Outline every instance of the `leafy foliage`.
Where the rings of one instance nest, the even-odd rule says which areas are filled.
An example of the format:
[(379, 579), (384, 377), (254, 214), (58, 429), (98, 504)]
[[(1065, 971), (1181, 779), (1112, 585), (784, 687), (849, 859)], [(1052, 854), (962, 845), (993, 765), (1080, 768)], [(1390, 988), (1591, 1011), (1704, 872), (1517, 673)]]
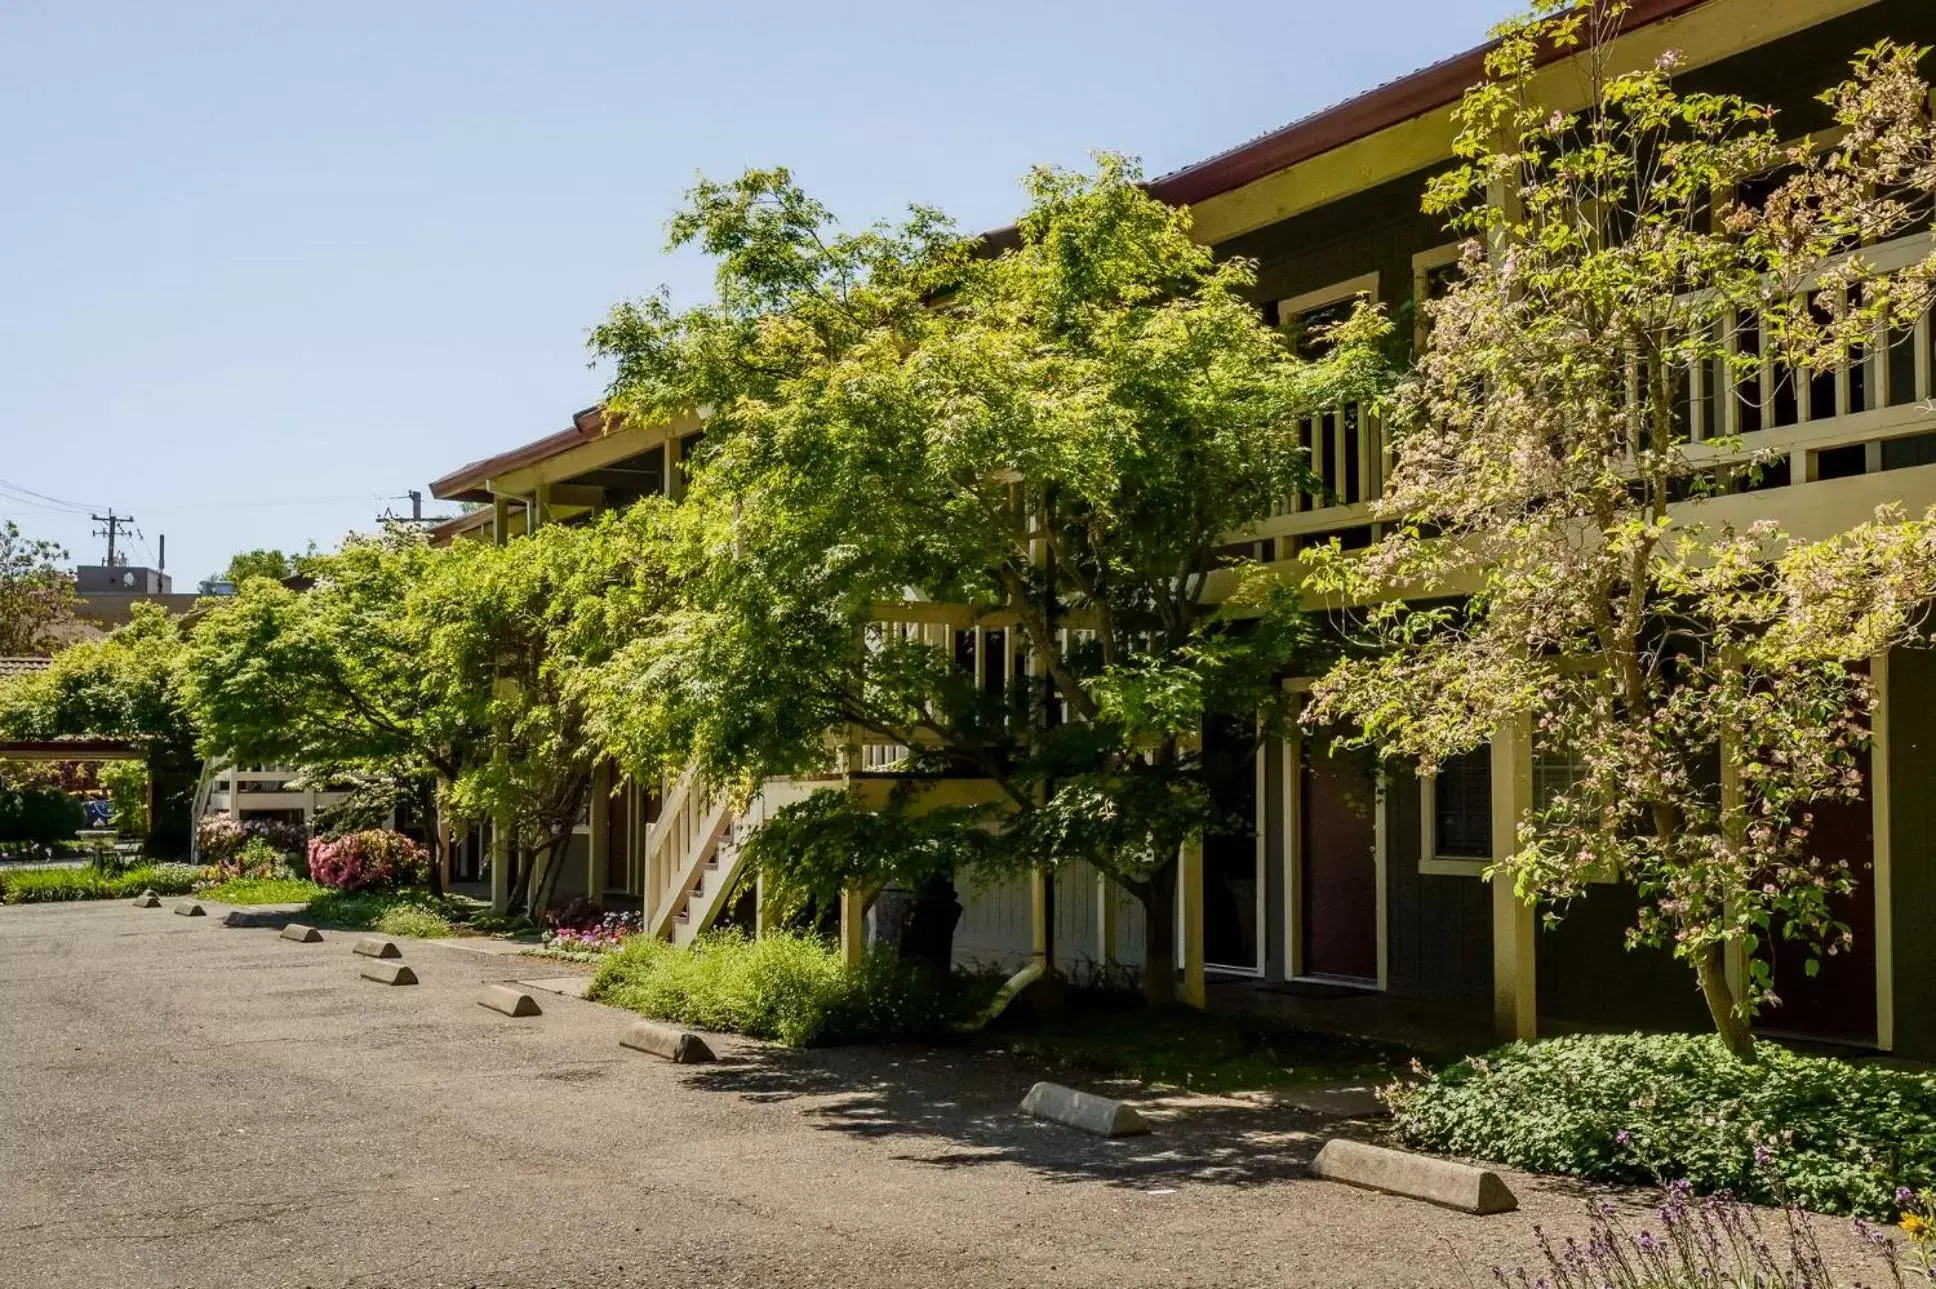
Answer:
[(293, 903), (304, 903), (323, 893), (325, 888), (304, 879), (288, 876), (249, 876), (232, 878), (212, 884), (197, 892), (203, 897), (215, 902), (242, 906)]
[[(1827, 542), (1794, 541), (1769, 522), (1739, 530), (1704, 517), (1704, 502), (1753, 479), (1763, 467), (1725, 421), (1696, 441), (1690, 421), (1691, 372), (1732, 393), (1772, 358), (1784, 382), (1803, 382), (1930, 305), (1936, 258), (1886, 275), (1842, 249), (1911, 230), (1936, 198), (1936, 135), (1915, 65), (1924, 51), (1884, 44), (1859, 56), (1851, 80), (1824, 96), (1848, 134), (1828, 153), (1789, 152), (1769, 109), (1728, 94), (1678, 91), (1672, 54), (1643, 70), (1610, 75), (1604, 46), (1629, 4), (1549, 4), (1501, 29), (1482, 84), (1458, 108), (1460, 164), (1431, 183), (1426, 204), (1471, 236), (1456, 282), (1425, 309), (1431, 342), (1385, 409), (1395, 451), (1389, 491), (1373, 513), (1388, 535), (1369, 552), (1330, 551), (1314, 560), (1314, 586), (1367, 609), (1364, 650), (1344, 658), (1316, 688), (1308, 720), (1348, 725), (1387, 755), (1415, 760), (1423, 771), (1515, 728), (1579, 766), (1579, 777), (1523, 819), (1505, 875), (1556, 912), (1608, 873), (1633, 883), (1641, 896), (1634, 941), (1669, 947), (1695, 970), (1718, 1030), (1744, 1055), (1755, 1008), (1778, 1002), (1762, 955), (1740, 997), (1723, 970), (1727, 952), (1784, 935), (1815, 951), (1839, 952), (1849, 936), (1830, 911), (1855, 874), (1808, 845), (1812, 805), (1860, 797), (1859, 762), (1874, 696), (1853, 665), (1916, 637), (1936, 582), (1936, 513), (1910, 519), (1893, 507)], [(1555, 110), (1541, 99), (1537, 56), (1551, 42), (1578, 48), (1593, 100), (1583, 113)], [(1711, 203), (1782, 165), (1795, 172), (1763, 206)], [(1423, 586), (1470, 594), (1420, 605), (1398, 598)]]
[(138, 602), (131, 607), (131, 621), (103, 638), (78, 642), (55, 655), (48, 669), (11, 678), (0, 685), (0, 732), (17, 739), (50, 739), (65, 735), (129, 737), (147, 744), (147, 767), (156, 784), (157, 813), (151, 824), (148, 849), (157, 855), (186, 852), (197, 764), (195, 728), (175, 675), (183, 646), (182, 625), (157, 605)]
[(188, 894), (206, 871), (192, 865), (164, 863), (136, 866), (115, 874), (107, 874), (90, 867), (78, 868), (0, 869), (0, 903), (17, 904), (131, 897), (150, 887), (162, 895)]
[(946, 1035), (957, 1021), (971, 1014), (992, 990), (961, 977), (940, 978), (877, 952), (850, 968), (834, 950), (813, 937), (781, 933), (750, 939), (732, 932), (705, 936), (688, 948), (641, 936), (606, 958), (590, 987), (588, 997), (652, 1016), (709, 1030), (741, 1033), (799, 1047), (931, 1039)]
[(98, 781), (110, 800), (110, 823), (124, 836), (141, 836), (149, 830), (148, 797), (151, 778), (147, 763), (138, 761), (114, 761), (103, 763), (98, 770)]
[(468, 911), (453, 902), (420, 889), (390, 890), (367, 889), (356, 891), (327, 891), (309, 901), (304, 916), (320, 925), (344, 929), (376, 931), (383, 934), (421, 938), (442, 938), (455, 934), (455, 925)]
[(13, 521), (0, 523), (0, 656), (41, 656), (54, 652), (63, 642), (61, 629), (73, 621), (76, 601), (72, 577), (61, 566), (67, 558), (67, 551), (52, 541), (26, 538)]
[(84, 822), (82, 805), (75, 797), (56, 787), (19, 786), (15, 787), (0, 787), (0, 837), (10, 842), (24, 842), (44, 845), (73, 838)]
[(427, 876), (428, 857), (423, 847), (407, 836), (393, 831), (379, 829), (310, 840), (308, 852), (308, 869), (311, 880), (327, 888), (342, 891), (391, 888), (421, 884)]
[[(1777, 1200), (1774, 1184), (1811, 1210), (1890, 1216), (1897, 1187), (1926, 1188), (1936, 1181), (1936, 1082), (1929, 1075), (1800, 1055), (1765, 1044), (1757, 1063), (1738, 1062), (1716, 1035), (1571, 1035), (1534, 1044), (1516, 1043), (1444, 1068), (1425, 1081), (1389, 1093), (1397, 1128), (1411, 1143), (1535, 1170), (1615, 1181), (1685, 1179), (1703, 1191), (1726, 1190), (1761, 1201)], [(1756, 1166), (1758, 1145), (1774, 1171)]]
[[(1252, 305), (1253, 265), (1217, 257), (1190, 237), (1189, 216), (1145, 195), (1132, 162), (1104, 156), (1093, 174), (1035, 170), (1016, 245), (996, 250), (957, 235), (936, 212), (916, 208), (902, 224), (847, 233), (782, 170), (750, 171), (731, 184), (701, 182), (671, 227), (674, 246), (693, 245), (718, 261), (715, 302), (677, 313), (660, 297), (620, 305), (594, 334), (594, 349), (617, 365), (609, 407), (628, 421), (685, 425), (706, 409), (684, 503), (641, 512), (628, 529), (653, 575), (621, 592), (637, 634), (596, 671), (592, 732), (635, 772), (695, 762), (712, 782), (750, 785), (769, 775), (822, 768), (850, 734), (914, 749), (900, 769), (916, 780), (965, 771), (998, 784), (1010, 822), (977, 860), (1021, 869), (1083, 858), (1151, 905), (1150, 989), (1168, 995), (1176, 852), (1212, 818), (1195, 735), (1216, 714), (1280, 721), (1285, 707), (1273, 677), (1307, 642), (1294, 596), (1260, 584), (1222, 609), (1211, 604), (1223, 544), (1314, 482), (1291, 426), (1299, 414), (1364, 395), (1383, 379), (1383, 360), (1363, 356), (1385, 324), (1362, 313), (1343, 329), (1367, 343), (1308, 364)], [(1024, 664), (970, 677), (954, 664), (953, 645), (892, 624), (907, 600), (960, 606), (953, 628), (983, 623), (1006, 634)], [(817, 886), (842, 876), (842, 848), (809, 841), (813, 826), (850, 836), (862, 824), (823, 801), (796, 808), (794, 877), (826, 857)], [(884, 847), (889, 867), (915, 854), (955, 863), (959, 846)], [(960, 816), (957, 833), (986, 825)]]

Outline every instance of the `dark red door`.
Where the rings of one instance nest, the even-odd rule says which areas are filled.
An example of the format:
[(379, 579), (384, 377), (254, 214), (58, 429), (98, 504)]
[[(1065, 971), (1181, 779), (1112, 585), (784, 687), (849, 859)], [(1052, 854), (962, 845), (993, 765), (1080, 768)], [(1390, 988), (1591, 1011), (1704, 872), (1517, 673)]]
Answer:
[(1858, 763), (1865, 783), (1861, 800), (1852, 802), (1820, 802), (1810, 809), (1815, 822), (1810, 841), (1811, 851), (1821, 859), (1845, 861), (1856, 882), (1854, 891), (1832, 900), (1832, 915), (1850, 928), (1854, 942), (1831, 956), (1817, 953), (1818, 973), (1812, 977), (1807, 974), (1808, 949), (1800, 943), (1773, 934), (1764, 954), (1773, 966), (1773, 986), (1781, 1005), (1763, 1008), (1757, 1026), (1767, 1032), (1863, 1044), (1876, 1041), (1877, 994), (1876, 924), (1873, 875), (1873, 811), (1869, 780), (1869, 759), (1865, 752)]
[(614, 794), (609, 800), (607, 822), (607, 871), (604, 878), (606, 890), (623, 891), (629, 889), (630, 859), (628, 816), (631, 793), (629, 789)]
[(1306, 739), (1301, 785), (1300, 924), (1303, 937), (1302, 970), (1304, 974), (1375, 982), (1378, 974), (1377, 934), (1376, 783), (1369, 757), (1357, 752), (1330, 752), (1328, 738), (1317, 736)]

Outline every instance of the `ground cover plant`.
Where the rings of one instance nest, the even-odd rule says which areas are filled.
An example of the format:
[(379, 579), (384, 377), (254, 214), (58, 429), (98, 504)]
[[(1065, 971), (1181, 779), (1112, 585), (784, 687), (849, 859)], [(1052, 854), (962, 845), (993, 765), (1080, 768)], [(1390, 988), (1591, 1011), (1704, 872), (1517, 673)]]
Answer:
[(1187, 1008), (1149, 1009), (1138, 996), (1078, 997), (1056, 1015), (1004, 1023), (990, 1038), (999, 1048), (1078, 1076), (1132, 1079), (1147, 1085), (1177, 1087), (1212, 1093), (1264, 1089), (1335, 1078), (1383, 1082), (1404, 1066), (1411, 1053), (1369, 1040), (1311, 1031), (1256, 1018), (1213, 1015)]
[(319, 924), (344, 929), (376, 931), (383, 934), (421, 938), (442, 938), (456, 934), (456, 925), (468, 910), (452, 901), (433, 895), (425, 889), (408, 888), (385, 891), (349, 891), (327, 890), (310, 900), (304, 911), (308, 919)]
[(140, 865), (112, 874), (94, 867), (66, 868), (35, 868), (0, 870), (0, 904), (18, 904), (131, 897), (149, 889), (163, 895), (188, 894), (205, 875), (205, 870), (193, 865), (165, 863)]
[(323, 894), (326, 889), (308, 880), (286, 876), (240, 877), (212, 883), (198, 889), (196, 893), (212, 901), (234, 905), (251, 905), (303, 903)]
[(782, 932), (754, 938), (720, 931), (683, 948), (651, 937), (635, 937), (606, 959), (589, 987), (588, 997), (647, 1015), (709, 1030), (734, 1032), (798, 1047), (937, 1039), (954, 1034), (957, 1025), (986, 1005), (998, 981), (955, 974), (940, 976), (882, 953), (870, 953), (858, 965), (848, 966), (837, 951), (812, 936)]
[[(1929, 1075), (1797, 1054), (1767, 1043), (1756, 1063), (1738, 1062), (1714, 1035), (1574, 1035), (1531, 1044), (1516, 1043), (1447, 1066), (1423, 1081), (1389, 1092), (1396, 1130), (1411, 1144), (1534, 1170), (1620, 1182), (1685, 1180), (1704, 1193), (1724, 1190), (1762, 1203), (1789, 1199), (1813, 1210), (1889, 1218), (1901, 1187), (1922, 1190), (1936, 1183), (1936, 1079)], [(1769, 1162), (1757, 1167), (1758, 1149)]]

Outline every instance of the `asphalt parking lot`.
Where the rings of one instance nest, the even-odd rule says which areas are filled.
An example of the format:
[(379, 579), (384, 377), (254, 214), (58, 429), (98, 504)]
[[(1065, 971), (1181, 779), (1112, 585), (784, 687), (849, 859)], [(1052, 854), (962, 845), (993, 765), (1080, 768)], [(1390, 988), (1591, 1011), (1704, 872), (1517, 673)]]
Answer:
[(1329, 1124), (1291, 1110), (1240, 1102), (1187, 1105), (1148, 1137), (1108, 1143), (1024, 1118), (1014, 1110), (1033, 1073), (996, 1056), (870, 1049), (797, 1054), (725, 1042), (717, 1066), (672, 1066), (617, 1046), (629, 1015), (576, 999), (541, 993), (545, 1015), (515, 1021), (474, 1003), (481, 983), (561, 975), (556, 965), (441, 945), (405, 944), (421, 985), (393, 989), (361, 980), (348, 934), (303, 946), (267, 930), (174, 915), (102, 903), (0, 908), (0, 1283), (10, 1286), (464, 1286), (827, 1285), (987, 1286), (1486, 1285), (1494, 1263), (1531, 1263), (1533, 1222), (1566, 1231), (1580, 1225), (1581, 1197), (1560, 1186), (1523, 1185), (1521, 1213), (1480, 1219), (1308, 1179), (1303, 1168)]

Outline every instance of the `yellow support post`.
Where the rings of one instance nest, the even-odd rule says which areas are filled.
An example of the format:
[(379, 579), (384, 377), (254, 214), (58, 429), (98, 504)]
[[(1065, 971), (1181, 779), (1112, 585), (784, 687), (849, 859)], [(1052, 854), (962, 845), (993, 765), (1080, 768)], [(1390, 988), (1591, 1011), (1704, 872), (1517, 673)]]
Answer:
[(858, 886), (850, 885), (842, 890), (840, 905), (840, 942), (843, 961), (851, 966), (860, 964), (864, 954), (864, 924), (865, 900), (863, 891)]
[[(1494, 1009), (1496, 1034), (1502, 1039), (1532, 1039), (1537, 1037), (1536, 962), (1536, 926), (1534, 905), (1520, 900), (1510, 877), (1502, 873), (1492, 878)], [(1532, 734), (1530, 720), (1522, 718), (1496, 732), (1492, 745), (1492, 824), (1494, 861), (1500, 863), (1516, 853), (1518, 824), (1533, 807)]]
[(1030, 875), (1032, 952), (1034, 962), (1046, 971), (1053, 965), (1048, 962), (1048, 875), (1044, 870), (1036, 869)]
[(1205, 976), (1203, 860), (1202, 840), (1194, 838), (1184, 844), (1179, 863), (1179, 902), (1181, 913), (1181, 955), (1182, 977), (1181, 998), (1186, 1004), (1200, 1009), (1205, 1007), (1207, 1000)]

